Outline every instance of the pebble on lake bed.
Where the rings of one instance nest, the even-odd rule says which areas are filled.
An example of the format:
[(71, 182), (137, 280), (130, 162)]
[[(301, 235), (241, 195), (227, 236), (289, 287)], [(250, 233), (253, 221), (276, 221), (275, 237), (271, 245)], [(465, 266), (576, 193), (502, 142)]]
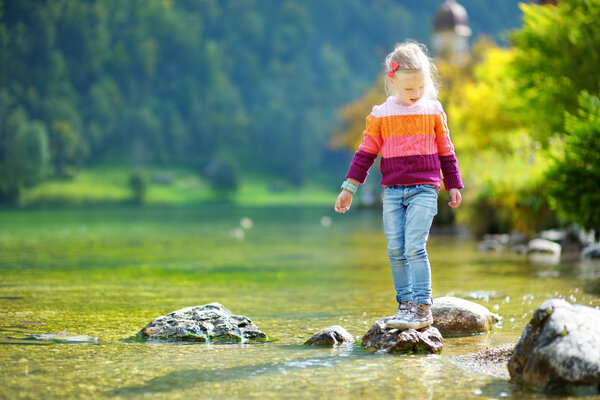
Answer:
[(478, 352), (464, 355), (454, 356), (453, 361), (466, 370), (493, 376), (504, 379), (508, 379), (510, 378), (507, 367), (508, 362), (514, 351), (515, 345), (513, 344), (506, 344), (491, 348), (487, 348)]
[(473, 354), (471, 358), (476, 360), (490, 362), (508, 362), (514, 351), (515, 345), (513, 344), (507, 344), (492, 348), (486, 348), (486, 349)]

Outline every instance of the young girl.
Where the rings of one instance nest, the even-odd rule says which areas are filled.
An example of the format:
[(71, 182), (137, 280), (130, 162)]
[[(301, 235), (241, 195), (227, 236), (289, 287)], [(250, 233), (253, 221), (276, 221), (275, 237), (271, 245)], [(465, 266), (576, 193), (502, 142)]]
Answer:
[(462, 200), (460, 192), (463, 186), (453, 145), (450, 139), (445, 113), (437, 97), (435, 78), (436, 69), (426, 54), (426, 47), (411, 40), (397, 45), (385, 60), (386, 76), (385, 81), (386, 91), (389, 96), (383, 104), (374, 106), (367, 118), (362, 142), (355, 154), (335, 205), (335, 211), (344, 213), (348, 210), (359, 184), (364, 182), (377, 156), (381, 151), (380, 168), (384, 187), (383, 208), (384, 231), (388, 242), (388, 252), (398, 304), (398, 312), (387, 322), (387, 326), (402, 329), (419, 329), (432, 324), (431, 271), (426, 249), (426, 243), (433, 219), (437, 212), (437, 197), (442, 179), (440, 173), (441, 168), (445, 188), (451, 195), (450, 207), (458, 207)]

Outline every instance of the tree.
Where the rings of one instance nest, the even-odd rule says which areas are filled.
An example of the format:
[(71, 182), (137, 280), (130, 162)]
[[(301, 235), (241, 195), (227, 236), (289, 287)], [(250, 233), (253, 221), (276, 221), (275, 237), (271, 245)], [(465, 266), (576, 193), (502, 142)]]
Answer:
[(474, 235), (480, 236), (486, 233), (504, 233), (515, 229), (531, 236), (540, 229), (547, 228), (555, 221), (546, 198), (542, 196), (545, 171), (548, 163), (543, 149), (531, 136), (529, 127), (520, 120), (515, 110), (524, 105), (515, 88), (513, 65), (516, 49), (498, 47), (486, 39), (475, 44), (473, 56), (475, 62), (471, 71), (465, 70), (466, 76), (456, 72), (449, 66), (440, 64), (440, 73), (444, 81), (441, 92), (448, 114), (451, 136), (455, 145), (461, 171), (466, 186), (464, 204), (457, 212), (458, 220), (468, 225)]
[(0, 182), (0, 199), (16, 201), (22, 189), (36, 184), (49, 174), (49, 168), (50, 155), (48, 141), (48, 133), (44, 124), (39, 121), (29, 121), (22, 109), (18, 108), (7, 116), (5, 128), (9, 137), (6, 141), (5, 157), (0, 162), (0, 172), (4, 178)]
[(555, 208), (568, 220), (576, 223), (586, 229), (593, 229), (600, 235), (600, 192), (597, 187), (600, 180), (600, 98), (584, 91), (579, 95), (579, 102), (580, 108), (576, 114), (570, 114), (566, 115), (565, 128), (566, 133), (562, 145), (564, 152), (557, 154), (553, 164), (547, 174), (548, 192)]
[[(380, 69), (385, 50), (402, 36), (427, 41), (429, 34), (426, 20), (439, 0), (425, 0), (410, 7), (391, 0), (349, 0), (344, 2), (313, 0), (230, 0), (214, 1), (112, 0), (94, 1), (72, 0), (0, 0), (0, 87), (10, 99), (10, 107), (21, 106), (28, 119), (42, 122), (48, 131), (53, 173), (57, 176), (70, 176), (78, 166), (107, 163), (132, 164), (133, 159), (201, 168), (217, 157), (227, 156), (244, 166), (243, 170), (301, 183), (324, 165), (328, 135), (338, 121), (337, 108), (366, 91)], [(505, 21), (518, 19), (516, 0), (507, 0), (496, 5), (503, 13), (487, 13), (482, 19), (493, 19), (496, 27), (512, 26)], [(0, 154), (6, 151), (10, 134), (0, 130)], [(0, 103), (0, 128), (7, 109)], [(9, 178), (0, 170), (0, 181)]]
[[(449, 97), (449, 122), (469, 192), (459, 217), (483, 233), (495, 226), (502, 230), (516, 229), (530, 234), (558, 223), (553, 209), (558, 209), (564, 217), (589, 225), (593, 219), (594, 196), (589, 194), (579, 198), (567, 196), (564, 200), (558, 199), (558, 193), (567, 189), (566, 183), (559, 185), (554, 179), (564, 180), (568, 176), (581, 182), (593, 168), (576, 170), (568, 162), (556, 163), (549, 173), (552, 164), (550, 152), (558, 153), (568, 147), (569, 139), (563, 145), (561, 137), (563, 130), (573, 130), (573, 117), (569, 117), (570, 127), (565, 128), (565, 111), (575, 115), (579, 106), (576, 96), (584, 90), (598, 94), (600, 82), (600, 49), (600, 26), (595, 22), (600, 16), (600, 0), (567, 0), (558, 2), (557, 6), (522, 5), (524, 26), (512, 33), (513, 47), (508, 49), (492, 48), (484, 54), (481, 62), (475, 67), (473, 80), (460, 87), (461, 95)], [(490, 210), (487, 226), (481, 226), (481, 210)], [(576, 205), (587, 210), (585, 214), (575, 215)], [(575, 150), (571, 150), (570, 159), (584, 157)], [(555, 187), (549, 193), (545, 187)]]
[(515, 31), (512, 36), (515, 53), (515, 58), (511, 65), (513, 69), (508, 77), (516, 83), (515, 95), (523, 106), (517, 109), (519, 118), (525, 123), (535, 139), (546, 145), (551, 137), (563, 131), (565, 111), (575, 113), (578, 108), (577, 96), (583, 90), (598, 94), (600, 87), (600, 23), (600, 0), (565, 0), (557, 2), (556, 6), (549, 5), (545, 6), (524, 3), (520, 5), (523, 12), (523, 27)]
[(142, 172), (138, 170), (131, 173), (128, 183), (130, 188), (132, 192), (132, 202), (139, 205), (144, 203), (147, 191), (147, 182)]

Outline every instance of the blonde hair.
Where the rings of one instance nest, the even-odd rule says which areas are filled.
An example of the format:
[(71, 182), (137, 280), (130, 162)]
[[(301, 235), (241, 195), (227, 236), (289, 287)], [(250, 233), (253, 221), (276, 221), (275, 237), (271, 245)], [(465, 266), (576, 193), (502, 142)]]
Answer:
[(431, 58), (428, 56), (428, 52), (426, 46), (413, 40), (408, 40), (397, 44), (392, 52), (386, 57), (384, 65), (386, 74), (385, 80), (385, 91), (388, 96), (394, 94), (394, 91), (391, 79), (386, 75), (392, 68), (392, 63), (396, 62), (399, 68), (394, 72), (420, 72), (424, 73), (426, 82), (425, 95), (426, 98), (437, 99), (438, 95), (438, 76), (437, 69)]

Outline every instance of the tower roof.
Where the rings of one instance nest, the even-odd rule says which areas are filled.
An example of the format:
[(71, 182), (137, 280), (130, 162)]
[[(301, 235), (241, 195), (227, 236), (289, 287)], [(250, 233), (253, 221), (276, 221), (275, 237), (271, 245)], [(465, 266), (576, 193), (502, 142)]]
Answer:
[(471, 36), (471, 30), (468, 24), (468, 17), (465, 8), (459, 4), (454, 0), (445, 0), (437, 9), (434, 19), (433, 32), (451, 31), (461, 36)]

